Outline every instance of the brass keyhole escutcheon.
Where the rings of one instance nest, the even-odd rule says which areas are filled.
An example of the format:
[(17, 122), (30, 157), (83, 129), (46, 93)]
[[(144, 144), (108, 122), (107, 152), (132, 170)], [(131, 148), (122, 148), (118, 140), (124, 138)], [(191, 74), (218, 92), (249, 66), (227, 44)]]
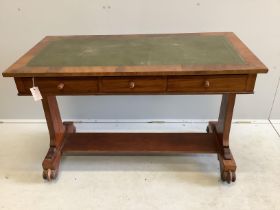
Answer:
[(135, 82), (131, 81), (129, 83), (129, 88), (132, 89), (135, 87)]

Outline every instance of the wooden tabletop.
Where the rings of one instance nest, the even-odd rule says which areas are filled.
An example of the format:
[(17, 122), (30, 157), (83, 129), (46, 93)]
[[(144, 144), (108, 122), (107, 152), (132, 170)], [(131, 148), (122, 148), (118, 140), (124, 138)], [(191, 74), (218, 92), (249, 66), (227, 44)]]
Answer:
[(230, 74), (250, 74), (263, 73), (267, 72), (267, 68), (238, 38), (234, 33), (228, 32), (219, 32), (215, 33), (200, 33), (178, 34), (134, 35), (103, 35), (81, 36), (50, 36), (46, 37), (4, 72), (2, 76), (9, 77), (34, 77), (79, 76), (118, 76), (147, 75), (185, 75)]

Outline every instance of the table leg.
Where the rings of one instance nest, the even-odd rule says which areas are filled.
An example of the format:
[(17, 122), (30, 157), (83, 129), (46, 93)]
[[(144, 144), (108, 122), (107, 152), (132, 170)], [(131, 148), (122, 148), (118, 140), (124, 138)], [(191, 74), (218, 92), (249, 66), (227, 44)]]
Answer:
[(61, 151), (63, 147), (66, 135), (66, 134), (75, 132), (75, 127), (72, 122), (61, 123), (62, 122), (58, 106), (57, 101), (55, 96), (43, 96), (42, 103), (49, 132), (50, 138), (50, 146), (46, 156), (42, 164), (43, 168), (43, 178), (49, 180), (55, 179), (57, 177), (60, 163), (61, 155)]
[(232, 94), (223, 94), (220, 110), (218, 122), (209, 122), (209, 124), (207, 128), (207, 132), (216, 134), (218, 150), (218, 159), (220, 163), (220, 167), (221, 177), (222, 181), (227, 181), (228, 183), (233, 182), (236, 180), (236, 164), (230, 149), (229, 144), (229, 137), (230, 131), (233, 112), (236, 95), (237, 94), (230, 93)]

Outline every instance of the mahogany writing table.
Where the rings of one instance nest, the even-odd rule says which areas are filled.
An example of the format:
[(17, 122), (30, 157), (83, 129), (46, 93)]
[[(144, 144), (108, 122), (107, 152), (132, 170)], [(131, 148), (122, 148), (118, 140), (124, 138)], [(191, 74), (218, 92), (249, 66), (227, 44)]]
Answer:
[[(31, 94), (29, 89), (33, 86), (33, 78), (43, 97), (42, 102), (50, 137), (50, 146), (47, 154), (43, 162), (43, 178), (50, 180), (57, 178), (61, 156), (68, 153), (117, 154), (152, 154), (197, 153), (217, 153), (220, 164), (221, 179), (229, 183), (236, 180), (236, 165), (229, 146), (229, 135), (236, 94), (253, 93), (257, 73), (267, 73), (267, 67), (231, 32), (221, 33), (170, 34), (152, 35), (64, 36), (48, 36), (40, 42), (3, 73), (4, 77), (14, 77), (19, 95), (27, 96)], [(209, 122), (205, 133), (77, 133), (73, 122), (62, 122), (56, 99), (56, 95), (123, 95), (126, 94), (132, 95), (147, 94), (222, 94), (222, 100), (218, 120), (214, 122)]]

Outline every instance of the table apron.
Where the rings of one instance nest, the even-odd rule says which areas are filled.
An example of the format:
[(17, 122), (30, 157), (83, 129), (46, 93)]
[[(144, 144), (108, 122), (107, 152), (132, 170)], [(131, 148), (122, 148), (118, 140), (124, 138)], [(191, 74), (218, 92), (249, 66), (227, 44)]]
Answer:
[[(148, 95), (199, 94), (212, 94), (235, 93), (253, 93), (257, 74), (234, 74), (232, 75), (202, 75), (180, 76), (146, 76), (100, 77), (34, 77), (34, 85), (38, 87), (42, 95)], [(15, 77), (15, 81), (19, 95), (31, 95), (30, 89), (33, 85), (32, 77)]]

